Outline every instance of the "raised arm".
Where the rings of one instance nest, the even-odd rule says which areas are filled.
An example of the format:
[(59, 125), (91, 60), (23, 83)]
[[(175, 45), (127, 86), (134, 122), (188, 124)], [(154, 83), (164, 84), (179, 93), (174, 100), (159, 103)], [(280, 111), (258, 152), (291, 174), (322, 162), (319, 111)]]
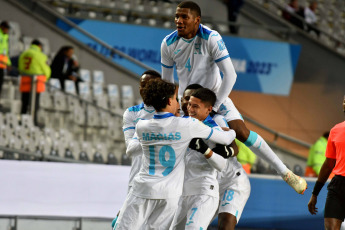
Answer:
[(174, 63), (169, 54), (168, 46), (166, 45), (165, 38), (161, 44), (161, 57), (162, 75), (162, 79), (167, 81), (171, 83), (174, 83), (174, 79), (173, 70)]

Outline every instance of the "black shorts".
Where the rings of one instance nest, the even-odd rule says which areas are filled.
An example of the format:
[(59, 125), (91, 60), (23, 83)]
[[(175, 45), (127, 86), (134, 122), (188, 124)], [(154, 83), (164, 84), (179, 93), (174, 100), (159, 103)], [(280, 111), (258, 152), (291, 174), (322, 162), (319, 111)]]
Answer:
[(328, 186), (328, 192), (325, 206), (325, 210), (324, 217), (327, 218), (335, 218), (344, 221), (345, 217), (345, 177), (341, 176), (335, 175), (333, 179), (331, 181)]

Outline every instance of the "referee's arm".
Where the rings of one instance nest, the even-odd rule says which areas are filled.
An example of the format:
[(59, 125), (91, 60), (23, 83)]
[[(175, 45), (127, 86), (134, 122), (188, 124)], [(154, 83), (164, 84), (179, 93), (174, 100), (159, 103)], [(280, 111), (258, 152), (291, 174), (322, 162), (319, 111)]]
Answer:
[(320, 173), (318, 177), (318, 179), (314, 187), (314, 189), (312, 193), (312, 195), (308, 204), (308, 208), (310, 213), (312, 214), (316, 214), (317, 212), (316, 204), (317, 202), (317, 197), (323, 186), (329, 177), (332, 172), (333, 168), (334, 168), (336, 163), (336, 159), (328, 158), (326, 158), (321, 168)]

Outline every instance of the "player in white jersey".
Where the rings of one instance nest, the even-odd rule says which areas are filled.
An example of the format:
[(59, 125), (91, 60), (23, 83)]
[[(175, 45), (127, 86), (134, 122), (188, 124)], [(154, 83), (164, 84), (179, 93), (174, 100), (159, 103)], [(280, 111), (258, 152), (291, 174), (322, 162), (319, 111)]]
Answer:
[[(239, 221), (245, 205), (249, 197), (250, 193), (250, 183), (247, 175), (240, 163), (238, 162), (235, 156), (227, 159), (227, 163), (225, 169), (218, 175), (220, 199), (219, 201), (218, 216), (218, 230), (233, 230)], [(189, 111), (186, 111), (189, 100), (194, 100), (195, 93), (194, 92), (203, 87), (197, 84), (193, 84), (188, 86), (183, 95), (181, 106), (186, 114)], [(224, 117), (218, 114), (208, 116), (212, 116), (212, 120), (220, 127), (229, 127)], [(232, 145), (235, 150), (236, 156), (238, 151), (236, 144)], [(218, 150), (213, 149), (215, 153)], [(212, 92), (207, 93), (211, 94)]]
[[(221, 156), (225, 156), (224, 152), (220, 152), (212, 151), (215, 153), (220, 154), (217, 161), (212, 161), (206, 157), (195, 153), (195, 150), (188, 150), (186, 156), (186, 164), (183, 190), (183, 194), (180, 198), (177, 212), (174, 218), (172, 229), (207, 229), (218, 207), (219, 193), (217, 177), (217, 171), (220, 172), (226, 166), (226, 159)], [(216, 96), (212, 91), (203, 88), (194, 93), (188, 107), (190, 109), (192, 117), (198, 119), (211, 128), (220, 129), (208, 114), (212, 111), (212, 107), (216, 100)], [(207, 141), (205, 143), (199, 138), (198, 144), (202, 153), (209, 147), (215, 147), (214, 143)], [(184, 111), (185, 116), (188, 115), (188, 111)]]
[[(123, 129), (125, 140), (127, 149), (130, 141), (133, 137), (135, 132), (135, 128), (138, 121), (142, 119), (151, 119), (153, 116), (155, 111), (152, 106), (148, 106), (143, 103), (133, 106), (127, 109), (126, 110), (123, 115)], [(136, 151), (132, 151), (133, 154), (130, 156), (132, 160), (131, 163), (131, 168), (128, 186), (128, 192), (132, 186), (132, 182), (135, 175), (138, 173), (141, 166), (141, 156), (142, 152), (141, 148), (137, 148)], [(157, 78), (161, 78), (161, 75), (157, 72), (153, 70), (147, 70), (141, 75), (140, 82), (139, 90), (141, 95), (141, 90), (145, 87), (146, 83), (151, 79)], [(118, 218), (119, 212), (116, 217), (112, 222), (112, 226), (113, 228)]]
[[(123, 130), (125, 139), (126, 147), (128, 147), (129, 141), (132, 139), (135, 132), (135, 128), (138, 121), (142, 119), (150, 119), (153, 117), (155, 110), (152, 106), (148, 106), (143, 103), (126, 109), (123, 115)], [(132, 161), (129, 182), (129, 187), (128, 191), (129, 191), (134, 177), (139, 171), (141, 164), (141, 156), (142, 152), (140, 148), (138, 151), (131, 155)], [(143, 73), (140, 79), (140, 84), (139, 88), (140, 94), (142, 94), (142, 90), (150, 79), (161, 78), (161, 75), (157, 72), (153, 70), (148, 70)]]
[[(254, 132), (249, 130), (244, 123), (242, 117), (228, 96), (230, 93), (236, 80), (236, 74), (227, 49), (222, 38), (217, 31), (212, 30), (201, 24), (201, 11), (199, 6), (195, 3), (191, 1), (184, 1), (177, 6), (175, 17), (175, 22), (177, 30), (165, 37), (161, 45), (162, 79), (166, 80), (170, 82), (174, 82), (173, 71), (175, 65), (179, 80), (179, 96), (180, 98), (187, 85), (196, 83), (215, 92), (217, 96), (217, 101), (214, 110), (225, 117), (230, 127), (236, 131), (237, 137), (240, 141), (247, 145), (252, 151), (270, 164), (296, 192), (303, 194), (307, 186), (307, 182), (290, 171), (276, 155), (261, 136)], [(223, 79), (220, 74), (220, 70), (223, 74)]]
[[(227, 145), (235, 139), (235, 132), (231, 130), (227, 132), (213, 129), (192, 118), (186, 118), (176, 117), (173, 115), (179, 105), (176, 98), (175, 85), (158, 79), (151, 79), (143, 90), (143, 100), (146, 105), (153, 106), (157, 112), (151, 120), (141, 120), (137, 123), (136, 130), (137, 135), (143, 150), (142, 165), (139, 173), (135, 176), (133, 186), (127, 197), (114, 229), (129, 229), (133, 230), (140, 229), (169, 229), (177, 208), (178, 200), (182, 193), (183, 180), (184, 176), (184, 157), (190, 141), (194, 138), (202, 138), (209, 139), (221, 144)], [(207, 149), (205, 155), (213, 154), (212, 150)]]

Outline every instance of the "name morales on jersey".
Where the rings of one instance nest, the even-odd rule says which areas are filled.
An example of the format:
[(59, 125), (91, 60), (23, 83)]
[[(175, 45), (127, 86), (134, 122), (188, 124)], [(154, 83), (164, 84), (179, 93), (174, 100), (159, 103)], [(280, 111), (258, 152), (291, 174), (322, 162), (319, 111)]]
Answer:
[(180, 132), (177, 132), (173, 133), (168, 133), (170, 134), (162, 133), (164, 134), (160, 133), (157, 134), (153, 133), (142, 133), (142, 136), (144, 141), (158, 140), (180, 140), (181, 138), (181, 134)]

